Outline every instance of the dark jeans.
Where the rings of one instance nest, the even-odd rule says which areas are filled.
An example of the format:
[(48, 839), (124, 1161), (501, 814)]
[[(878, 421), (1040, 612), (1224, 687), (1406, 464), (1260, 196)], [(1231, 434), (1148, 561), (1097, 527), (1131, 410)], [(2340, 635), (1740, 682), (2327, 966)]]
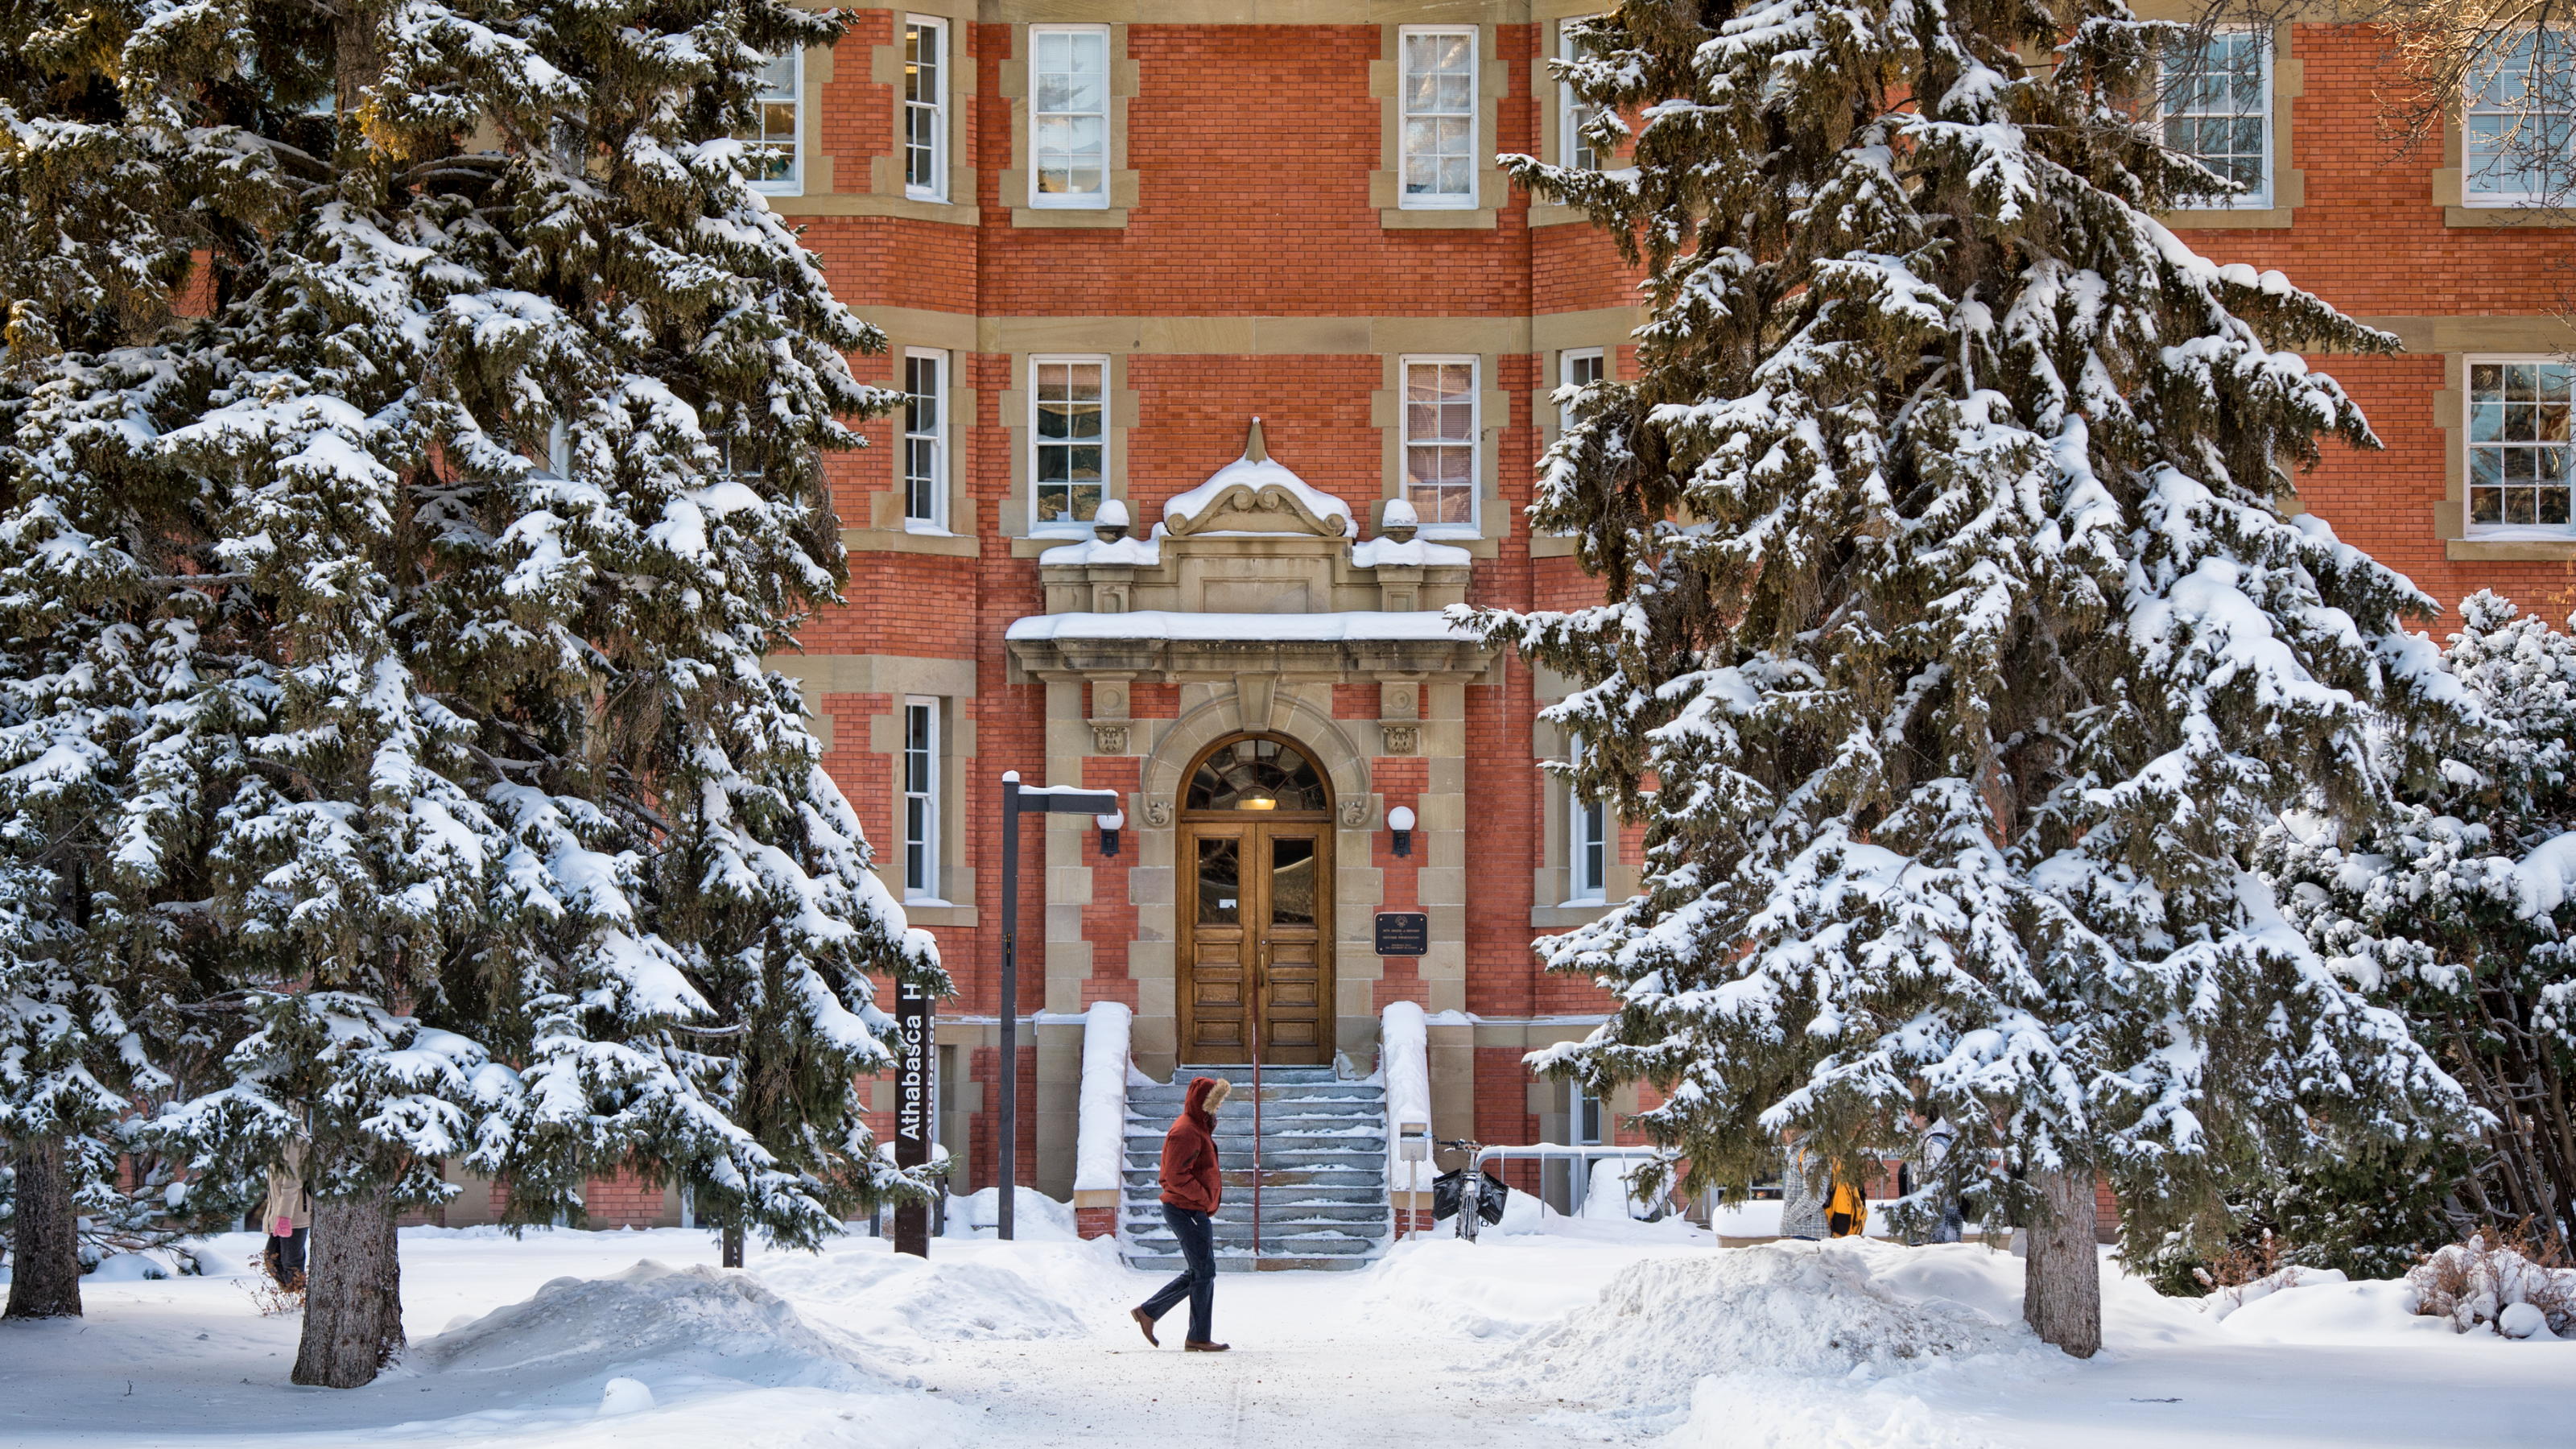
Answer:
[(1161, 1206), (1166, 1221), (1178, 1242), (1188, 1268), (1141, 1305), (1147, 1316), (1159, 1320), (1186, 1296), (1191, 1303), (1189, 1340), (1203, 1342), (1212, 1341), (1212, 1311), (1216, 1275), (1210, 1215), (1166, 1203)]
[(296, 1229), (289, 1237), (269, 1236), (263, 1255), (272, 1278), (282, 1286), (291, 1285), (306, 1273), (306, 1252), (309, 1229)]

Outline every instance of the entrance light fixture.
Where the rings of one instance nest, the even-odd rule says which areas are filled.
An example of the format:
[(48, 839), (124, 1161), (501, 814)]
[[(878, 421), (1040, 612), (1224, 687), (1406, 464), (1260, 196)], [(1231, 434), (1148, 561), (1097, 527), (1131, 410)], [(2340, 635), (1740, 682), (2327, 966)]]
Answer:
[(1100, 854), (1105, 858), (1116, 858), (1120, 851), (1120, 832), (1124, 823), (1123, 809), (1114, 813), (1095, 815), (1095, 822), (1100, 832)]
[(1270, 792), (1262, 788), (1256, 787), (1241, 800), (1239, 808), (1250, 810), (1271, 810), (1276, 808), (1276, 799)]
[(1399, 805), (1388, 811), (1386, 819), (1391, 833), (1392, 854), (1399, 858), (1409, 857), (1411, 852), (1411, 835), (1416, 822), (1415, 812), (1408, 807)]

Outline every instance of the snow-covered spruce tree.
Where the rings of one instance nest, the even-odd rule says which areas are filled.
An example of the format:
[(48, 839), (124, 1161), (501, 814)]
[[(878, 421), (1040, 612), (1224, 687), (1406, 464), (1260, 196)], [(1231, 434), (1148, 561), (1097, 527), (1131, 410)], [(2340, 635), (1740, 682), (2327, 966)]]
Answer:
[[(1638, 1123), (1685, 1166), (1686, 1185), (1741, 1195), (1795, 1130), (1820, 1170), (1909, 1140), (1909, 1113), (1949, 1119), (1990, 1221), (2031, 1226), (2026, 1315), (2042, 1338), (2081, 1356), (2099, 1346), (2095, 1175), (2115, 1183), (2131, 1248), (2218, 1204), (2222, 1163), (2301, 1163), (2343, 1142), (2411, 1139), (2448, 1130), (2460, 1097), (2391, 1013), (2366, 1006), (2316, 959), (2241, 864), (2258, 833), (2312, 785), (2335, 816), (2364, 820), (2388, 802), (2391, 766), (2366, 746), (2375, 718), (2430, 731), (2458, 709), (2434, 648), (2402, 627), (2431, 601), (2308, 518), (2283, 518), (2284, 467), (2314, 462), (2323, 435), (2374, 445), (2358, 408), (2286, 346), (2377, 353), (2392, 344), (2274, 276), (2203, 262), (2147, 213), (2209, 179), (2131, 120), (2165, 27), (2135, 22), (2116, 1), (1793, 0), (1764, 7), (1638, 0), (1581, 29), (1588, 54), (1567, 72), (1606, 145), (1635, 117), (1632, 166), (1583, 174), (1505, 158), (1534, 194), (1585, 208), (1646, 271), (1636, 380), (1595, 385), (1543, 467), (1534, 523), (1574, 534), (1608, 601), (1575, 614), (1482, 614), (1483, 628), (1583, 686), (1549, 714), (1588, 742), (1579, 780), (1646, 827), (1644, 892), (1591, 926), (1541, 943), (1550, 966), (1602, 980), (1621, 1008), (1592, 1039), (1532, 1059), (1597, 1085), (1650, 1079), (1667, 1099)], [(1916, 1212), (1959, 1182), (1926, 1183)]]
[[(2441, 1186), (2457, 1219), (2440, 1224), (2453, 1237), (2472, 1225), (2528, 1225), (2537, 1235), (2566, 1245), (2576, 1233), (2576, 948), (2576, 778), (2576, 641), (2493, 594), (2480, 592), (2462, 603), (2463, 624), (2446, 653), (2451, 670), (2486, 712), (2488, 728), (2463, 740), (2440, 774), (2363, 832), (2338, 834), (2329, 822), (2294, 816), (2267, 836), (2261, 856), (2289, 915), (2336, 970), (2373, 998), (2401, 1011), (2492, 1122), (2480, 1150)], [(2397, 1248), (2431, 1250), (2420, 1232)]]
[[(871, 1159), (851, 1076), (883, 1063), (866, 972), (938, 978), (935, 954), (873, 880), (856, 820), (824, 773), (795, 691), (761, 662), (844, 574), (819, 454), (857, 441), (836, 418), (892, 402), (851, 378), (843, 354), (883, 344), (832, 299), (817, 266), (748, 186), (744, 147), (718, 138), (745, 121), (764, 53), (833, 36), (839, 23), (762, 0), (680, 6), (350, 7), (323, 40), (338, 85), (336, 146), (283, 227), (237, 267), (214, 340), (190, 354), (209, 380), (208, 407), (160, 446), (220, 492), (221, 593), (268, 628), (194, 694), (169, 759), (240, 758), (239, 781), (214, 811), (215, 904), (236, 941), (234, 1079), (163, 1119), (209, 1174), (254, 1174), (290, 1135), (310, 1138), (315, 1254), (297, 1382), (363, 1384), (400, 1348), (396, 1212), (444, 1197), (442, 1158), (501, 1177), (514, 1224), (577, 1216), (585, 1174), (622, 1165), (698, 1183), (701, 1206), (785, 1241), (811, 1244), (851, 1205), (906, 1185)], [(168, 858), (154, 804), (138, 795), (132, 830)]]
[(172, 997), (170, 940), (194, 894), (131, 890), (112, 863), (118, 799), (152, 709), (188, 671), (206, 600), (169, 586), (166, 576), (203, 567), (193, 487), (154, 468), (134, 426), (173, 404), (171, 294), (191, 273), (191, 248), (244, 233), (276, 199), (261, 149), (193, 116), (193, 97), (217, 76), (199, 66), (129, 67), (145, 7), (108, 0), (53, 0), (12, 8), (0, 22), (0, 309), (7, 321), (0, 363), (0, 893), (8, 897), (0, 943), (0, 1134), (14, 1139), (24, 1188), (12, 1217), (21, 1242), (10, 1313), (77, 1313), (79, 1262), (103, 1247), (145, 1245), (174, 1230), (181, 1201), (152, 1154), (130, 1157), (132, 1114), (175, 1084), (148, 1016)]

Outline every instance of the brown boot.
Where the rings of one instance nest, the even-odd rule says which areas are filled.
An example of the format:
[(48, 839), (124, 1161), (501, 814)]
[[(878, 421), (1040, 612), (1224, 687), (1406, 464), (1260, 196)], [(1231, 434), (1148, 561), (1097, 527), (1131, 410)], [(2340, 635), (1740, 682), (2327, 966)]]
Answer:
[(1139, 1326), (1150, 1345), (1160, 1347), (1155, 1332), (1155, 1320), (1141, 1307), (1131, 1309), (1131, 1317)]
[(1230, 1344), (1199, 1340), (1186, 1340), (1185, 1345), (1185, 1352), (1221, 1352), (1228, 1351)]

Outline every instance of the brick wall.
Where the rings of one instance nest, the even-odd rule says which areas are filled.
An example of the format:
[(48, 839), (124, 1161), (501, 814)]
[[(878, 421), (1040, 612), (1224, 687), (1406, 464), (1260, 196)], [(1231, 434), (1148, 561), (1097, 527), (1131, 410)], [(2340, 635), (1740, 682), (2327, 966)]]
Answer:
[[(958, 38), (979, 89), (965, 104), (980, 226), (841, 215), (797, 217), (842, 298), (853, 304), (996, 320), (1227, 317), (1375, 319), (1363, 351), (1269, 354), (1121, 352), (1133, 406), (1119, 459), (1138, 524), (1242, 450), (1246, 419), (1260, 414), (1272, 453), (1364, 513), (1387, 487), (1377, 394), (1408, 335), (1391, 319), (1510, 320), (1631, 305), (1635, 278), (1606, 239), (1582, 225), (1527, 227), (1526, 197), (1509, 195), (1492, 229), (1387, 229), (1367, 192), (1383, 146), (1383, 101), (1369, 94), (1369, 64), (1385, 60), (1381, 26), (1135, 25), (1124, 33), (1142, 92), (1127, 105), (1126, 162), (1143, 186), (1123, 230), (1016, 228), (999, 180), (1011, 159), (1010, 102), (1000, 92), (1013, 26), (961, 25)], [(2381, 41), (2367, 29), (2301, 25), (2292, 40), (2307, 79), (2291, 115), (2291, 161), (2307, 178), (2295, 227), (2187, 232), (2185, 241), (2215, 260), (2277, 269), (2341, 307), (2364, 316), (2543, 316), (2557, 309), (2559, 232), (2449, 228), (2431, 198), (2438, 153), (2395, 157), (2376, 137), (2372, 84)], [(822, 609), (803, 629), (809, 652), (971, 660), (977, 692), (957, 705), (977, 728), (962, 851), (981, 892), (977, 927), (934, 927), (961, 993), (944, 1014), (994, 1014), (1000, 845), (986, 796), (1002, 770), (1044, 781), (1043, 690), (1015, 678), (1000, 636), (1011, 621), (1043, 607), (1035, 569), (993, 525), (1010, 502), (1011, 427), (1000, 395), (1025, 383), (1018, 355), (962, 351), (953, 384), (974, 396), (952, 419), (951, 452), (972, 502), (975, 558), (879, 552), (854, 557), (845, 607)], [(2450, 607), (2475, 587), (2494, 587), (2557, 618), (2576, 605), (2576, 563), (2454, 563), (2433, 534), (2447, 440), (2434, 415), (2441, 359), (2316, 357), (2362, 404), (2387, 449), (2363, 454), (2337, 447), (2298, 486), (2307, 507)], [(1544, 780), (1534, 768), (1533, 675), (1514, 660), (1468, 691), (1468, 1009), (1490, 1017), (1601, 1013), (1611, 1001), (1585, 979), (1544, 976), (1529, 951), (1532, 876), (1543, 861)], [(1572, 608), (1598, 601), (1599, 587), (1570, 557), (1533, 558), (1524, 520), (1552, 356), (1505, 352), (1481, 385), (1506, 401), (1491, 435), (1500, 496), (1485, 501), (1500, 545), (1473, 570), (1473, 601), (1515, 608)], [(821, 142), (843, 191), (864, 189), (870, 158), (893, 150), (891, 92), (870, 78), (866, 46), (891, 37), (889, 12), (862, 12), (826, 87)], [(833, 696), (833, 770), (883, 851), (894, 840), (890, 769), (866, 748), (867, 719), (893, 708), (890, 696)], [(1095, 889), (1082, 921), (1096, 961), (1084, 999), (1136, 1000), (1125, 966), (1133, 846), (1117, 861), (1089, 859)], [(1507, 24), (1492, 31), (1507, 77), (1497, 110), (1501, 149), (1537, 149), (1545, 78), (1533, 69), (1543, 27)], [(1480, 1050), (1476, 1132), (1495, 1142), (1534, 1134), (1517, 1051)], [(858, 525), (896, 481), (892, 426), (866, 425), (872, 448), (828, 461), (835, 503)], [(1388, 908), (1414, 904), (1422, 852), (1398, 861), (1380, 830), (1370, 846)], [(1428, 761), (1396, 756), (1371, 762), (1385, 804), (1414, 804), (1429, 786)], [(1041, 940), (1042, 849), (1024, 849), (1022, 939)], [(1362, 733), (1379, 712), (1374, 685), (1337, 685), (1332, 710)], [(1144, 720), (1178, 716), (1178, 686), (1133, 682), (1129, 713)], [(1424, 998), (1416, 962), (1388, 959), (1374, 1001)], [(1134, 788), (1134, 761), (1092, 761), (1082, 783)], [(994, 1160), (989, 1117), (967, 1148), (973, 1182), (989, 1182)], [(891, 382), (892, 359), (857, 359), (860, 377)], [(1034, 1060), (1023, 1073), (1023, 1123), (1034, 1124)], [(1620, 832), (1620, 858), (1639, 860), (1639, 830)], [(993, 1080), (992, 1052), (977, 1052), (973, 1076)], [(1618, 376), (1634, 376), (1634, 348), (1619, 347)]]

